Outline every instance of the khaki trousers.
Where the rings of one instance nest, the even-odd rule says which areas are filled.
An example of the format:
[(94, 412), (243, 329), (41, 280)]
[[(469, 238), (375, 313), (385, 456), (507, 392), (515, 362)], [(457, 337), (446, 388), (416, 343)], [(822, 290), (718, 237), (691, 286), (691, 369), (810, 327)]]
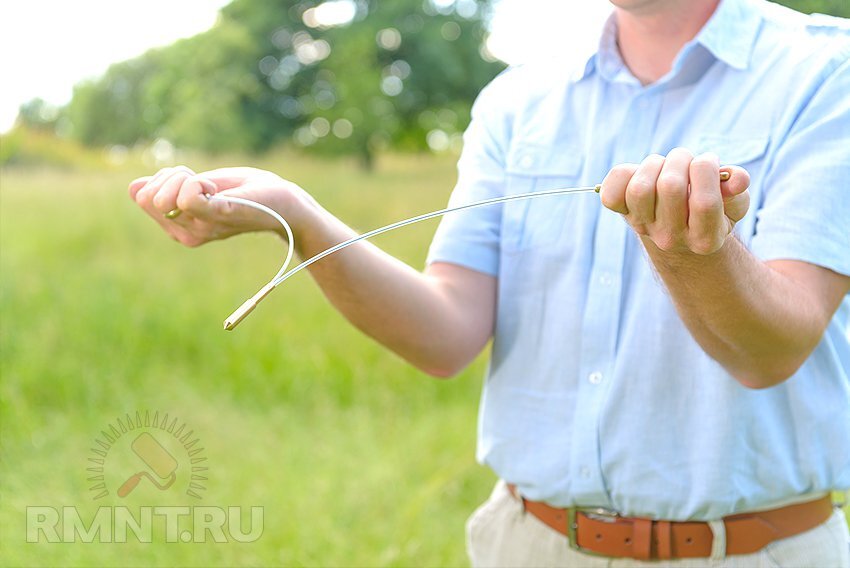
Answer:
[(731, 556), (724, 555), (725, 537), (722, 533), (722, 522), (715, 533), (713, 558), (681, 559), (682, 560), (645, 562), (626, 558), (607, 558), (583, 554), (569, 548), (566, 537), (548, 527), (532, 515), (524, 512), (521, 502), (510, 494), (504, 482), (499, 480), (488, 500), (473, 513), (466, 525), (468, 553), (473, 567), (578, 567), (583, 568), (610, 567), (615, 568), (636, 567), (659, 568), (663, 566), (679, 567), (754, 568), (804, 567), (821, 568), (850, 568), (850, 536), (844, 515), (839, 509), (826, 523), (793, 537), (774, 542), (755, 554)]

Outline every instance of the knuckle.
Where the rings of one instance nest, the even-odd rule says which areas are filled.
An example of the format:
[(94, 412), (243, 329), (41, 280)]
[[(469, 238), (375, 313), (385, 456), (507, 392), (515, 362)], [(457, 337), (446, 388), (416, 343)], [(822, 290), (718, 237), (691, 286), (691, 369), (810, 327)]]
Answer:
[(187, 168), (181, 166), (181, 167), (175, 169), (174, 174), (173, 172), (172, 177), (177, 179), (184, 180), (192, 177), (196, 174)]
[(149, 188), (145, 187), (140, 190), (136, 193), (135, 198), (136, 203), (142, 207), (144, 207), (151, 203), (153, 198), (154, 194)]
[(700, 196), (701, 197), (692, 197), (689, 204), (689, 208), (692, 213), (698, 215), (712, 215), (717, 213), (722, 210), (722, 202), (718, 199)]
[(673, 234), (667, 231), (666, 231), (653, 235), (652, 239), (656, 247), (663, 251), (667, 252), (672, 251), (675, 247), (676, 240), (673, 235)]
[(626, 164), (619, 164), (614, 166), (611, 170), (612, 175), (613, 174), (623, 174), (629, 171), (630, 171), (630, 167)]
[(633, 178), (627, 188), (627, 192), (638, 197), (644, 197), (650, 194), (654, 191), (654, 186), (648, 179), (641, 177), (639, 178)]
[(718, 247), (713, 237), (703, 235), (690, 239), (688, 247), (694, 253), (702, 255), (708, 255), (715, 251)]
[(184, 192), (179, 192), (176, 198), (176, 204), (178, 208), (182, 210), (187, 211), (193, 210), (195, 202), (194, 196), (185, 194)]
[(668, 153), (668, 157), (673, 156), (684, 156), (688, 157), (692, 159), (693, 158), (693, 154), (688, 148), (679, 146), (674, 148)]
[(659, 177), (656, 185), (658, 193), (667, 196), (674, 196), (684, 194), (687, 190), (687, 181), (684, 176), (676, 173), (668, 172), (662, 172)]
[(206, 188), (204, 183), (198, 175), (190, 175), (183, 180), (180, 187), (180, 191), (192, 194), (197, 194), (204, 193)]
[(618, 209), (622, 205), (620, 198), (615, 198), (613, 192), (609, 190), (608, 191), (602, 190), (600, 197), (601, 202), (607, 209)]
[(648, 236), (649, 232), (645, 224), (637, 223), (630, 223), (634, 232), (641, 236)]
[(161, 191), (154, 196), (152, 200), (152, 204), (158, 209), (163, 209), (166, 205), (166, 199)]
[(623, 177), (627, 178), (632, 175), (637, 165), (630, 163), (623, 163), (615, 166), (610, 170), (610, 175), (619, 178)]
[(169, 178), (168, 183), (171, 184), (171, 183), (182, 184), (183, 181), (189, 178), (195, 174), (178, 169), (173, 172)]
[(718, 157), (714, 154), (707, 153), (696, 156), (691, 162), (691, 167), (696, 168), (719, 168), (719, 162)]

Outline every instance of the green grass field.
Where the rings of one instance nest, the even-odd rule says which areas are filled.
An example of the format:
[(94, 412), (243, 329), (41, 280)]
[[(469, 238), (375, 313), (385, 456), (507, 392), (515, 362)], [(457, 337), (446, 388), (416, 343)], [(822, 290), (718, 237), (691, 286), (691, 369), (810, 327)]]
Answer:
[[(492, 488), (493, 474), (474, 463), (475, 418), (484, 360), (480, 360), (453, 382), (436, 381), (416, 371), (361, 336), (330, 308), (305, 273), (280, 288), (234, 334), (221, 331), (221, 320), (276, 272), (285, 248), (270, 235), (249, 235), (190, 251), (164, 236), (126, 197), (127, 181), (148, 171), (130, 166), (99, 171), (3, 170), (0, 200), (0, 283), (2, 378), (0, 558), (4, 565), (45, 566), (127, 566), (334, 565), (359, 566), (466, 565), (462, 527), (467, 516)], [(89, 520), (101, 504), (149, 505), (263, 506), (264, 534), (253, 543), (152, 543), (26, 543), (26, 507), (74, 506)], [(252, 164), (277, 170), (310, 190), (328, 207), (361, 231), (444, 204), (454, 180), (452, 158), (411, 157), (384, 158), (370, 175), (347, 163), (286, 156)], [(113, 495), (95, 502), (87, 476), (96, 436), (118, 418), (139, 411), (166, 413), (186, 423), (199, 439), (209, 468), (202, 500), (154, 488), (144, 480), (124, 501)], [(421, 266), (436, 220), (379, 239), (375, 242), (415, 266)], [(110, 483), (139, 467), (131, 453), (111, 454)], [(188, 161), (198, 170), (212, 166), (211, 161)]]

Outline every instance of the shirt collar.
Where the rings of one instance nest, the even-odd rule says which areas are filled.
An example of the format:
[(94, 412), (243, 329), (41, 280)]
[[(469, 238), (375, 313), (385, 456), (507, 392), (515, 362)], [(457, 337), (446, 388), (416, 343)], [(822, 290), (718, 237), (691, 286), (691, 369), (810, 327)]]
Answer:
[[(755, 0), (721, 0), (715, 12), (693, 40), (684, 46), (674, 62), (673, 71), (677, 71), (696, 45), (700, 45), (717, 59), (736, 69), (743, 70), (748, 69), (762, 20), (760, 13), (754, 4)], [(601, 31), (597, 49), (589, 55), (584, 65), (575, 76), (575, 80), (582, 80), (596, 70), (607, 80), (615, 80), (624, 73), (628, 74), (619, 52), (616, 41), (617, 29), (616, 16), (613, 12), (605, 23)]]
[(584, 79), (595, 71), (600, 70), (605, 78), (610, 78), (611, 74), (603, 71), (610, 71), (615, 66), (622, 64), (616, 42), (616, 16), (612, 12), (605, 22), (600, 32), (597, 49), (591, 52), (586, 59), (584, 67), (580, 69), (574, 78), (578, 80)]
[(696, 37), (694, 41), (708, 50), (719, 60), (738, 70), (744, 70), (748, 68), (761, 24), (762, 18), (758, 9), (751, 0), (721, 0), (720, 4), (710, 19)]

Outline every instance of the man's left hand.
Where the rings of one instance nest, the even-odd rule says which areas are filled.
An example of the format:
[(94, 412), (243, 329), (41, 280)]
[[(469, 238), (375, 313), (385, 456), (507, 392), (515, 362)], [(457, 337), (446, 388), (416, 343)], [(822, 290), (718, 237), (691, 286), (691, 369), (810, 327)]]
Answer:
[(605, 178), (601, 191), (601, 200), (604, 206), (623, 215), (636, 233), (649, 240), (661, 251), (710, 255), (719, 250), (734, 227), (735, 223), (744, 217), (749, 207), (749, 175), (742, 167), (724, 166), (731, 175), (728, 181), (721, 182), (719, 158), (713, 154), (703, 154), (695, 157), (685, 148), (675, 148), (665, 157), (655, 154), (648, 157), (640, 164), (624, 164), (614, 167)]

